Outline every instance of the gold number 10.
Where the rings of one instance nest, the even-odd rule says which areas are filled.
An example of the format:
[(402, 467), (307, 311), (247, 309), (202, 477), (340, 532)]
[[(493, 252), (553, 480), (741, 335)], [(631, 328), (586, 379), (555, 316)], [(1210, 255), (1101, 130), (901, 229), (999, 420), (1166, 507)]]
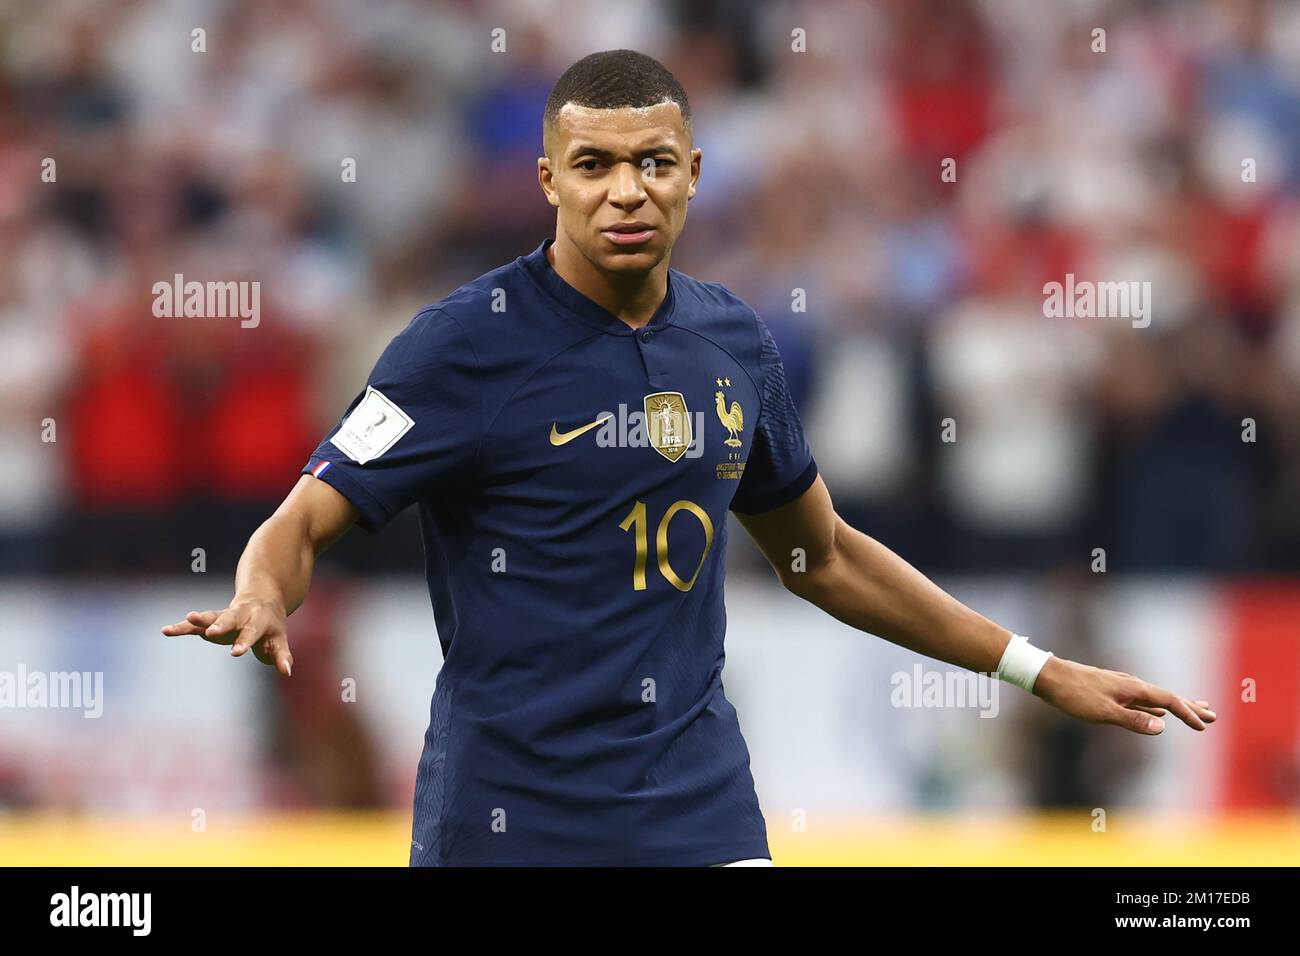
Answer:
[[(674, 502), (665, 512), (658, 525), (656, 533), (656, 548), (659, 569), (664, 578), (680, 591), (689, 591), (695, 582), (710, 549), (713, 538), (713, 526), (707, 512), (696, 503), (685, 499)], [(688, 581), (684, 581), (678, 576), (669, 563), (668, 546), (668, 529), (671, 520), (676, 513), (685, 509), (698, 518), (704, 528), (706, 540), (705, 546), (694, 572)], [(647, 530), (648, 524), (646, 504), (638, 500), (629, 514), (619, 525), (625, 532), (636, 525), (636, 553), (634, 569), (634, 590), (646, 590), (646, 569), (648, 550)]]

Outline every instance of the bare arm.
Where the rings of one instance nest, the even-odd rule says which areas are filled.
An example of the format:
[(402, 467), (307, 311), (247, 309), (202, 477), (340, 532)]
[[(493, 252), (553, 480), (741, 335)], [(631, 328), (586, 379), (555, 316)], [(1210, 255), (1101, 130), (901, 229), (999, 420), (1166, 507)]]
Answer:
[[(981, 672), (995, 672), (1012, 634), (951, 597), (890, 549), (845, 523), (834, 510), (828, 490), (820, 477), (798, 500), (763, 514), (737, 516), (774, 568), (784, 587), (845, 623), (932, 658)], [(1169, 710), (1197, 731), (1216, 718), (1205, 701), (1190, 701), (1132, 676), (1052, 657), (1046, 662), (1032, 688), (1035, 695), (1079, 719), (1116, 724), (1141, 733), (1159, 733), (1164, 725), (1157, 719)]]
[(251, 648), (259, 661), (273, 665), (287, 677), (291, 674), (292, 661), (285, 619), (300, 606), (308, 591), (315, 559), (337, 540), (360, 517), (354, 505), (330, 485), (305, 474), (278, 508), (252, 535), (238, 563), (234, 596), (225, 610), (190, 611), (184, 621), (161, 628), (166, 636), (200, 635), (210, 642), (232, 646), (232, 656), (239, 657)]

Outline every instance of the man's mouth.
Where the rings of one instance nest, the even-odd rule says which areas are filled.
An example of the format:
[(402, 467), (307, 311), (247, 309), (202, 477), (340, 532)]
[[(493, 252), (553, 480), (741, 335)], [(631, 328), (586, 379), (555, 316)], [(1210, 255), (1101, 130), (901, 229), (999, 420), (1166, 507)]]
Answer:
[(633, 222), (619, 223), (615, 224), (602, 230), (602, 234), (618, 245), (634, 245), (643, 243), (649, 240), (655, 233), (655, 228), (641, 221), (631, 221)]

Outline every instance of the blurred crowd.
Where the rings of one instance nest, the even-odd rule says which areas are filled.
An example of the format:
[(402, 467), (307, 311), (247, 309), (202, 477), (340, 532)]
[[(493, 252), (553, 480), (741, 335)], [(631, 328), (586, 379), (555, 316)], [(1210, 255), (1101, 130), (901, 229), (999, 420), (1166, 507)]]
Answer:
[[(841, 514), (927, 570), (975, 571), (1104, 564), (1108, 570), (1297, 571), (1300, 558), (1300, 4), (1259, 0), (1041, 3), (1028, 0), (619, 1), (53, 0), (0, 8), (0, 571), (186, 571), (198, 546), (212, 567), (232, 565), (248, 535), (292, 486), (307, 455), (358, 391), (379, 351), (419, 308), (552, 236), (555, 219), (535, 180), (543, 102), (562, 70), (589, 51), (630, 46), (660, 58), (688, 89), (704, 163), (673, 266), (745, 297), (771, 325), (818, 461)], [(179, 273), (187, 279), (260, 281), (262, 318), (255, 330), (230, 319), (156, 318), (151, 288)], [(1044, 315), (1044, 283), (1080, 280), (1151, 282), (1151, 323)], [(401, 520), (378, 536), (347, 535), (334, 560), (368, 569), (418, 570), (421, 550), (413, 522)]]

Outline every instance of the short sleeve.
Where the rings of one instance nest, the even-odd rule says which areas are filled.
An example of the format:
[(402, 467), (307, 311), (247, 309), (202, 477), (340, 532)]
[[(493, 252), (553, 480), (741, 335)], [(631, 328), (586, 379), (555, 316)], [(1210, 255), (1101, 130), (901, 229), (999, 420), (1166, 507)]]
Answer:
[(374, 533), (405, 508), (424, 497), (467, 481), (477, 464), (482, 410), (477, 364), (472, 345), (459, 323), (436, 307), (421, 311), (389, 344), (378, 359), (365, 385), (301, 470), (329, 484), (351, 501), (360, 512), (359, 524)]
[(755, 315), (759, 333), (759, 383), (761, 408), (750, 452), (730, 509), (743, 514), (756, 514), (779, 507), (800, 497), (815, 481), (818, 471), (805, 436), (796, 408), (787, 388), (783, 365), (774, 339), (763, 320)]

